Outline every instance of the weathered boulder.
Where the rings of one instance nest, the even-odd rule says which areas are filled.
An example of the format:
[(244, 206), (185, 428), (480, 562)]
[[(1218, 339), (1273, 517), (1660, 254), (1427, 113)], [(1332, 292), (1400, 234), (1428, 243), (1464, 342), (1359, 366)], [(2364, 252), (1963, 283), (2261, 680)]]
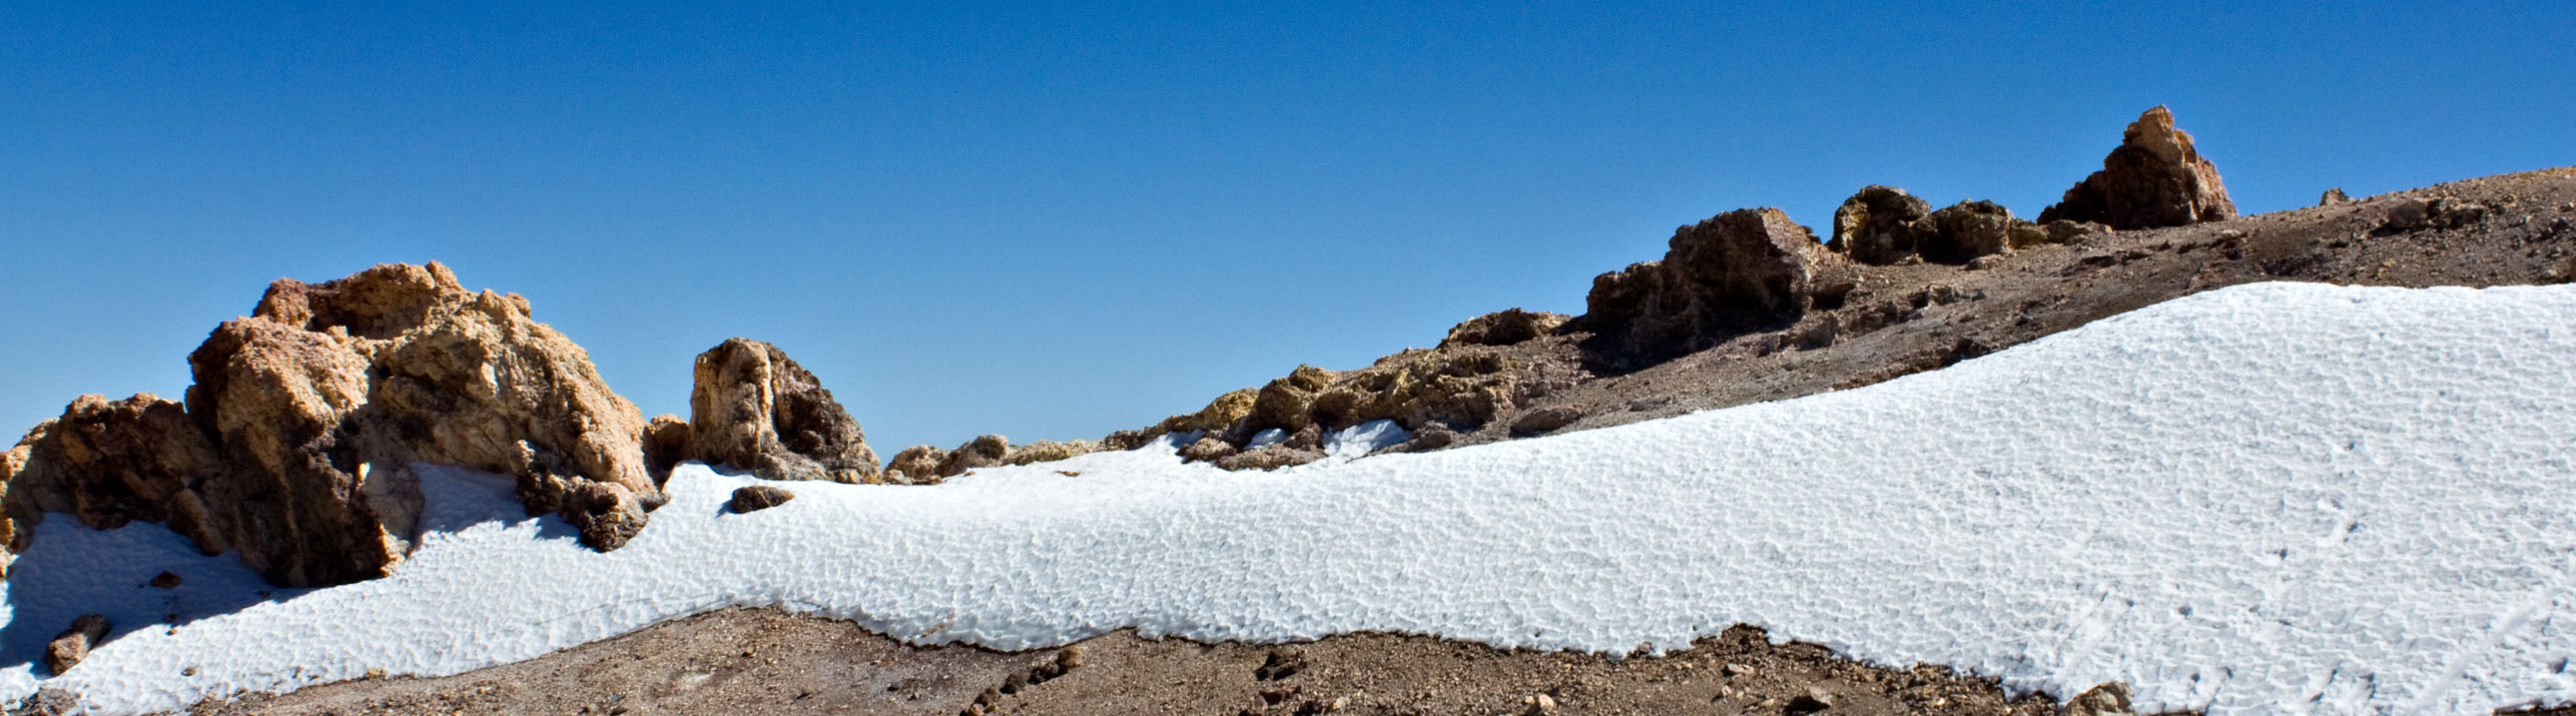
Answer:
[(695, 361), (690, 424), (690, 455), (704, 462), (726, 464), (772, 480), (815, 480), (848, 483), (875, 482), (879, 469), (876, 454), (865, 444), (862, 429), (814, 376), (773, 345), (734, 337), (701, 354)]
[(89, 652), (103, 642), (112, 628), (105, 616), (98, 614), (85, 614), (76, 618), (69, 628), (60, 634), (47, 645), (45, 656), (46, 666), (55, 676), (60, 676), (85, 659)]
[(2012, 239), (2017, 226), (2028, 224), (2014, 218), (2009, 210), (1991, 201), (1963, 201), (1934, 212), (1924, 219), (1932, 229), (1925, 238), (1922, 250), (1927, 260), (1945, 263), (1963, 263), (1979, 257), (2009, 253), (2014, 247)]
[(273, 284), (251, 316), (223, 323), (189, 358), (195, 382), (188, 391), (187, 414), (214, 442), (224, 469), (197, 487), (220, 545), (199, 537), (200, 548), (229, 547), (273, 583), (291, 586), (329, 585), (378, 576), (408, 549), (422, 502), (410, 464), (424, 462), (515, 475), (520, 498), (532, 514), (555, 512), (573, 524), (590, 547), (612, 550), (636, 534), (660, 500), (639, 449), (644, 423), (632, 405), (606, 388), (582, 349), (531, 316), (527, 301), (515, 295), (466, 291), (443, 265), (384, 265), (319, 285), (284, 279)]
[(916, 445), (897, 452), (887, 465), (883, 474), (884, 480), (897, 484), (935, 484), (943, 478), (939, 473), (939, 466), (946, 459), (947, 451), (930, 445)]
[(2191, 135), (2176, 128), (2170, 110), (2160, 105), (2145, 112), (2125, 130), (2123, 142), (2105, 158), (2102, 168), (2068, 190), (2059, 203), (2044, 210), (2037, 219), (2044, 224), (2059, 219), (2100, 222), (2116, 229), (2154, 228), (2233, 219), (2237, 213), (2213, 164), (2197, 153)]
[(738, 488), (732, 493), (728, 502), (728, 508), (735, 513), (749, 513), (781, 505), (795, 498), (792, 492), (778, 487), (766, 485), (751, 485)]
[(2329, 188), (2329, 189), (2322, 193), (2318, 205), (2324, 207), (2353, 201), (2340, 187)]
[(1898, 188), (1880, 185), (1871, 185), (1862, 189), (1843, 203), (1835, 212), (1833, 237), (1828, 248), (1845, 254), (1855, 261), (1875, 265), (1895, 264), (1919, 254), (1924, 226), (1919, 223), (1932, 212), (1929, 203)]
[(1010, 446), (1002, 462), (1014, 466), (1062, 460), (1107, 449), (1102, 442), (1087, 440), (1057, 441), (1042, 440), (1026, 444)]
[(1520, 414), (1511, 424), (1511, 432), (1516, 436), (1526, 436), (1550, 433), (1577, 422), (1584, 416), (1583, 412), (1572, 407), (1560, 406), (1529, 411)]
[(1517, 344), (1551, 333), (1571, 318), (1567, 315), (1545, 312), (1530, 312), (1517, 307), (1470, 319), (1454, 326), (1439, 344), (1439, 348), (1472, 345), (1500, 346)]
[(942, 458), (937, 472), (941, 477), (958, 476), (975, 469), (1003, 465), (1010, 452), (1011, 447), (1007, 439), (1001, 435), (988, 434), (977, 437), (955, 449), (947, 452)]
[(1795, 322), (1818, 298), (1819, 289), (1832, 283), (1821, 279), (1842, 260), (1777, 208), (1734, 210), (1677, 231), (1664, 258), (1598, 276), (1587, 298), (1587, 313), (1578, 321), (1597, 335), (1586, 349), (1615, 363), (1649, 361), (1702, 348), (1743, 332)]
[(209, 528), (205, 506), (194, 489), (220, 469), (213, 443), (189, 420), (182, 404), (145, 394), (114, 402), (98, 395), (83, 395), (71, 403), (60, 417), (40, 423), (0, 464), (0, 511), (5, 511), (6, 521), (0, 524), (0, 567), (29, 546), (33, 527), (47, 513), (69, 513), (93, 529), (115, 529), (133, 521), (170, 523), (173, 530), (196, 539), (210, 554), (223, 552), (221, 536)]

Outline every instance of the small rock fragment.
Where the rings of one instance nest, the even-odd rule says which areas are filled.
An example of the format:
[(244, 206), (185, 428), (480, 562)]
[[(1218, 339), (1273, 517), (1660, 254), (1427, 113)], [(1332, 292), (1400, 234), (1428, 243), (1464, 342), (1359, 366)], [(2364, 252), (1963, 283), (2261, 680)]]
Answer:
[(727, 506), (735, 513), (749, 513), (784, 504), (795, 498), (794, 494), (784, 489), (767, 485), (752, 485), (739, 488), (733, 492)]
[(173, 589), (181, 585), (183, 581), (182, 577), (172, 572), (164, 571), (150, 580), (149, 585), (156, 588), (167, 589)]
[(2125, 683), (2115, 681), (2100, 684), (2078, 696), (2067, 704), (2065, 711), (2066, 716), (2137, 716), (2132, 704), (2132, 692)]
[(2337, 187), (2326, 190), (2321, 197), (2319, 206), (2328, 206), (2352, 201), (2341, 188)]
[(110, 624), (102, 614), (84, 614), (74, 620), (71, 626), (48, 644), (45, 657), (48, 669), (57, 676), (63, 674), (83, 660), (107, 635), (110, 630)]
[(1564, 406), (1559, 406), (1530, 411), (1515, 419), (1511, 426), (1513, 434), (1522, 436), (1542, 434), (1552, 432), (1572, 424), (1583, 417), (1583, 413), (1575, 408)]

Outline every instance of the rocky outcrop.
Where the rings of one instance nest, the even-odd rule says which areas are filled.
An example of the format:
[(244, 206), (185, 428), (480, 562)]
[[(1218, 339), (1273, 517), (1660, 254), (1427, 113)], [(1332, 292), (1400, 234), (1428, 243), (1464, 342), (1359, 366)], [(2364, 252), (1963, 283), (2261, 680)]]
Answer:
[(1899, 188), (1871, 184), (1846, 200), (1835, 212), (1833, 237), (1828, 243), (1829, 249), (1846, 255), (1852, 260), (1874, 265), (1896, 264), (1919, 256), (1924, 242), (1921, 232), (1929, 228), (1921, 223), (1932, 212), (1929, 203)]
[(194, 378), (184, 406), (143, 394), (119, 403), (88, 395), (33, 433), (0, 466), (12, 551), (29, 548), (27, 526), (46, 512), (67, 512), (102, 528), (137, 520), (164, 522), (210, 554), (231, 551), (274, 584), (319, 586), (372, 578), (408, 551), (423, 503), (410, 465), (424, 462), (513, 475), (530, 514), (555, 512), (572, 523), (589, 546), (612, 550), (634, 535), (660, 500), (638, 447), (644, 425), (632, 405), (608, 390), (579, 347), (531, 317), (526, 301), (514, 295), (466, 291), (444, 266), (385, 265), (320, 285), (285, 279), (273, 284), (250, 316), (225, 322), (188, 358)]
[(1453, 327), (1436, 347), (1443, 348), (1471, 345), (1501, 346), (1517, 344), (1551, 333), (1571, 318), (1562, 314), (1543, 312), (1529, 312), (1517, 307), (1471, 319)]
[(876, 454), (865, 443), (861, 427), (814, 376), (773, 345), (734, 337), (696, 357), (689, 426), (688, 458), (750, 471), (765, 479), (863, 483), (879, 481)]
[(2068, 190), (2059, 203), (2044, 210), (2037, 219), (2041, 224), (2060, 219), (2097, 222), (2122, 230), (2173, 226), (2235, 218), (2236, 211), (2213, 164), (2197, 153), (2191, 135), (2176, 128), (2170, 110), (2160, 105), (2145, 112), (2125, 130), (2123, 142), (2104, 159), (2103, 168)]
[(2066, 716), (2136, 716), (2130, 687), (2123, 682), (2114, 681), (2101, 684), (2081, 694), (2067, 703), (2063, 711)]
[(1835, 236), (1826, 246), (1856, 262), (1874, 265), (1900, 264), (1918, 260), (1958, 264), (2051, 241), (2046, 228), (2014, 217), (2009, 210), (1991, 201), (1965, 201), (1933, 212), (1928, 203), (1894, 187), (1872, 185), (1846, 200), (1835, 214)]
[(1677, 231), (1664, 258), (1598, 276), (1587, 298), (1587, 313), (1577, 321), (1596, 334), (1588, 350), (1614, 364), (1638, 364), (1696, 350), (1747, 331), (1774, 328), (1793, 322), (1818, 300), (1835, 301), (1851, 288), (1848, 279), (1836, 279), (1841, 259), (1826, 249), (1809, 231), (1775, 208), (1733, 210)]
[(104, 641), (112, 627), (104, 615), (97, 614), (84, 614), (75, 619), (72, 625), (50, 642), (45, 651), (45, 662), (51, 673), (58, 676), (63, 674), (85, 659), (91, 650)]
[(1063, 441), (1040, 441), (1014, 447), (1005, 436), (987, 434), (977, 437), (953, 450), (945, 450), (925, 445), (909, 447), (899, 452), (887, 466), (887, 481), (902, 484), (931, 484), (981, 468), (1008, 465), (1014, 466), (1061, 460), (1113, 448), (1103, 442), (1085, 440)]
[(729, 510), (735, 513), (749, 513), (781, 505), (795, 498), (792, 492), (778, 487), (765, 485), (751, 485), (738, 488), (732, 492), (727, 505)]

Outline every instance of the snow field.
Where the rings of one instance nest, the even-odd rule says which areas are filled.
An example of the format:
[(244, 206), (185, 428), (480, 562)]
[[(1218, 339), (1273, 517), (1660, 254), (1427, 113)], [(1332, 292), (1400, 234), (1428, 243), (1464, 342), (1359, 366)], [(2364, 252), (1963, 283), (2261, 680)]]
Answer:
[(684, 465), (668, 485), (674, 499), (627, 548), (594, 554), (555, 518), (527, 518), (509, 498), (507, 478), (424, 467), (433, 531), (391, 578), (267, 600), (154, 525), (101, 533), (49, 519), (28, 560), (111, 560), (146, 579), (170, 563), (200, 572), (174, 593), (113, 583), (74, 606), (23, 573), (9, 584), (0, 655), (26, 659), (18, 631), (50, 633), (101, 603), (140, 618), (69, 675), (40, 682), (26, 664), (0, 672), (0, 697), (63, 688), (105, 713), (171, 708), (240, 690), (278, 691), (367, 673), (443, 675), (532, 657), (714, 608), (776, 604), (845, 619), (915, 642), (967, 641), (1004, 649), (1055, 645), (1123, 627), (1195, 639), (1294, 640), (1359, 630), (1414, 631), (1507, 646), (1608, 651), (1679, 648), (1741, 621), (1881, 664), (1943, 663), (2065, 696), (2110, 679), (2133, 683), (2144, 709), (2205, 708), (2217, 713), (2483, 713), (2497, 706), (2576, 700), (2576, 348), (2576, 287), (2401, 290), (2263, 283), (2193, 295), (1934, 372), (1860, 389), (1623, 426), (1435, 453), (1346, 459), (1396, 435), (1371, 425), (1345, 434), (1335, 460), (1271, 473), (1226, 473), (1151, 449), (981, 472), (930, 488), (784, 483), (799, 499), (756, 514), (725, 513), (728, 491), (757, 480)]

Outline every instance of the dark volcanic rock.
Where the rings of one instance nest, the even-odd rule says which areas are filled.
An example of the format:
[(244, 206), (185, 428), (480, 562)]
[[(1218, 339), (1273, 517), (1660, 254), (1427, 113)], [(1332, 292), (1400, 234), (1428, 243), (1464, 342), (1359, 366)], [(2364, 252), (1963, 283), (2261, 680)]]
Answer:
[(763, 485), (752, 485), (738, 488), (731, 494), (728, 506), (731, 511), (737, 513), (749, 513), (781, 505), (795, 498), (793, 492), (773, 486)]
[(875, 482), (879, 470), (875, 453), (865, 444), (861, 427), (814, 377), (774, 345), (733, 337), (696, 358), (691, 402), (690, 453), (694, 459), (746, 469), (765, 479), (829, 481), (847, 483)]
[(2068, 190), (2059, 203), (2044, 210), (2037, 220), (2044, 224), (2058, 219), (2099, 222), (2118, 229), (2165, 227), (2235, 218), (2236, 211), (2213, 164), (2197, 153), (2191, 136), (2175, 127), (2171, 113), (2161, 105), (2145, 112), (2125, 130), (2123, 143), (2105, 158), (2103, 168)]

